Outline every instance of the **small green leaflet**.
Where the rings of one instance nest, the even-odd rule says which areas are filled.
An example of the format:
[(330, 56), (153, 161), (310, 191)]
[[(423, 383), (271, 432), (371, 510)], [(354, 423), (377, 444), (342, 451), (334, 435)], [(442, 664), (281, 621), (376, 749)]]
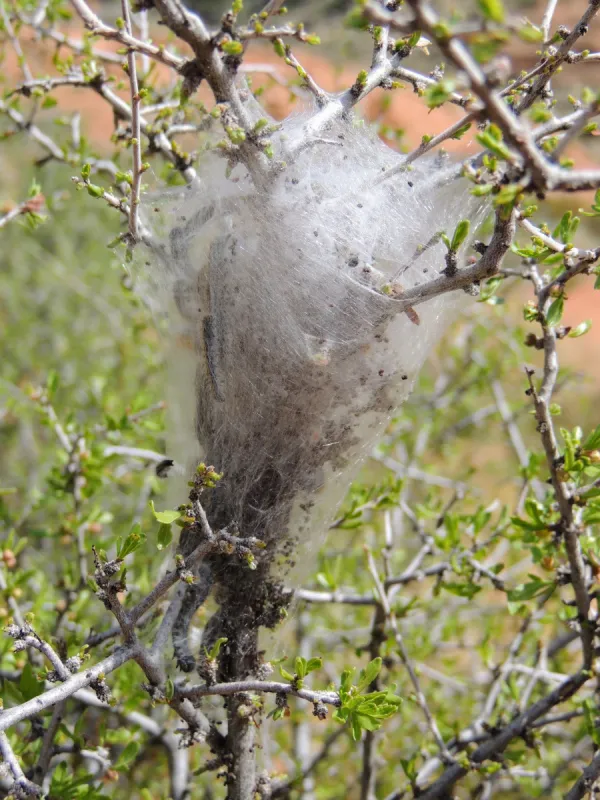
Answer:
[(182, 514), (178, 511), (169, 510), (165, 511), (156, 511), (152, 499), (149, 504), (151, 508), (153, 514), (155, 518), (159, 523), (169, 525), (179, 518)]

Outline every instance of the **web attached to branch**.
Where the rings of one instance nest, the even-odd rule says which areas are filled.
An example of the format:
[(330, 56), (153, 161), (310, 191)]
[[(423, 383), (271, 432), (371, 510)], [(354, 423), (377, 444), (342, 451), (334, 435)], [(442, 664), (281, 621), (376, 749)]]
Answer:
[[(443, 295), (417, 307), (399, 311), (399, 300), (405, 291), (440, 276), (446, 250), (436, 234), (445, 231), (450, 237), (460, 219), (477, 217), (479, 207), (469, 193), (466, 181), (455, 179), (456, 168), (425, 158), (388, 181), (381, 177), (403, 158), (380, 142), (372, 130), (360, 122), (348, 121), (331, 126), (324, 139), (311, 140), (278, 172), (266, 190), (257, 187), (241, 164), (228, 173), (225, 160), (207, 154), (198, 184), (148, 196), (142, 208), (143, 225), (153, 233), (154, 247), (137, 249), (138, 284), (152, 308), (169, 320), (171, 382), (178, 395), (174, 458), (192, 470), (200, 457), (225, 475), (206, 503), (212, 526), (236, 528), (241, 536), (255, 536), (267, 543), (264, 559), (273, 577), (284, 577), (300, 554), (317, 549), (358, 467), (412, 388), (417, 373), (440, 334), (460, 306), (463, 292)], [(285, 160), (291, 144), (303, 135), (304, 117), (286, 120), (274, 141), (275, 159)]]

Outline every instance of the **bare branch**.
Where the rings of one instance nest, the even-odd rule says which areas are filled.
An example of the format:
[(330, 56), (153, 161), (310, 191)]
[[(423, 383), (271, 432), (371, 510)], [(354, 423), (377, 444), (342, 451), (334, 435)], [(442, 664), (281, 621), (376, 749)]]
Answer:
[(270, 693), (295, 696), (301, 699), (306, 700), (314, 704), (323, 703), (337, 707), (341, 706), (338, 692), (320, 692), (302, 688), (296, 688), (290, 683), (284, 683), (269, 681), (243, 680), (245, 681), (234, 681), (222, 684), (214, 684), (210, 686), (194, 686), (178, 688), (177, 690), (181, 697), (196, 700), (204, 696), (216, 695), (227, 696), (247, 692)]
[(322, 592), (303, 589), (299, 589), (294, 594), (295, 598), (311, 603), (316, 603), (320, 604), (327, 603), (338, 603), (352, 605), (377, 605), (377, 601), (374, 597), (349, 594), (337, 591), (331, 592)]
[(45, 692), (38, 696), (17, 706), (4, 710), (0, 714), (0, 731), (4, 731), (19, 722), (37, 715), (42, 711), (70, 697), (78, 690), (89, 686), (102, 677), (112, 672), (134, 657), (134, 647), (124, 647), (118, 649), (111, 655), (94, 666), (73, 675), (58, 686)]
[(541, 23), (541, 29), (544, 36), (544, 42), (550, 38), (550, 30), (553, 16), (558, 4), (558, 0), (548, 0), (548, 2)]

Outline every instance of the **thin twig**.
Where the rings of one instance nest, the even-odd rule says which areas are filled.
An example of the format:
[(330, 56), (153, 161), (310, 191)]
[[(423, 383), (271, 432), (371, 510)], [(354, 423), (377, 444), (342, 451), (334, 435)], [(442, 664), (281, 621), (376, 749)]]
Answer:
[(73, 675), (56, 687), (48, 690), (36, 697), (13, 708), (3, 710), (0, 714), (0, 731), (4, 731), (21, 721), (37, 715), (46, 709), (71, 696), (77, 691), (97, 681), (99, 677), (109, 674), (134, 657), (134, 647), (124, 647), (118, 649), (111, 655), (94, 666)]
[(416, 695), (416, 699), (425, 717), (427, 724), (445, 762), (452, 763), (454, 759), (447, 748), (421, 688), (418, 677), (406, 650), (403, 638), (400, 633), (395, 615), (391, 609), (386, 591), (379, 577), (374, 559), (370, 550), (366, 548), (367, 566), (372, 578), (380, 601), (386, 617), (392, 629), (401, 659), (408, 673)]
[(338, 692), (318, 691), (302, 688), (296, 688), (293, 684), (270, 681), (244, 680), (206, 686), (189, 686), (178, 688), (178, 692), (181, 697), (193, 700), (206, 696), (216, 695), (227, 696), (247, 692), (269, 693), (289, 695), (295, 696), (313, 703), (322, 703), (336, 707), (341, 706)]
[[(139, 232), (138, 209), (140, 198), (142, 167), (141, 144), (140, 109), (141, 101), (137, 73), (135, 50), (129, 50), (127, 57), (130, 86), (132, 137), (131, 141), (132, 151), (132, 178), (129, 217), (129, 224), (130, 244), (134, 245), (139, 240)], [(121, 0), (121, 6), (124, 19), (126, 33), (131, 37), (133, 32), (129, 4), (128, 0)]]

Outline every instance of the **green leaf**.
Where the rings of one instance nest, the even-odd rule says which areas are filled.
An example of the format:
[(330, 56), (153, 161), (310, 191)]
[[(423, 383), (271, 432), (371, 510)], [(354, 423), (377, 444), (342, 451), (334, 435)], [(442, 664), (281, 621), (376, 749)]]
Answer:
[(163, 550), (171, 544), (173, 537), (171, 525), (167, 524), (161, 523), (159, 527), (157, 538), (157, 546), (158, 550)]
[(492, 193), (495, 188), (493, 184), (485, 184), (476, 186), (471, 190), (471, 194), (475, 196), (484, 196)]
[(496, 195), (494, 199), (494, 206), (507, 205), (513, 206), (519, 199), (522, 193), (522, 187), (518, 184), (509, 184), (502, 187)]
[(591, 204), (592, 212), (587, 212), (583, 209), (579, 209), (580, 212), (589, 217), (595, 217), (600, 216), (600, 189), (595, 192), (594, 202)]
[(307, 660), (302, 657), (296, 657), (295, 662), (295, 668), (296, 674), (300, 679), (304, 678), (307, 674)]
[(486, 130), (476, 136), (477, 141), (497, 156), (505, 160), (510, 159), (510, 151), (503, 141), (501, 132), (493, 125), (489, 125)]
[(181, 512), (169, 510), (160, 512), (155, 509), (153, 501), (150, 501), (149, 505), (155, 518), (158, 522), (162, 524), (169, 525), (174, 522), (181, 517)]
[(354, 741), (359, 741), (361, 737), (362, 733), (362, 729), (361, 728), (359, 719), (357, 715), (353, 714), (350, 719), (351, 723), (351, 727), (352, 735)]
[(419, 754), (415, 754), (411, 759), (400, 759), (400, 763), (405, 775), (409, 782), (414, 783), (418, 774), (416, 763)]
[(570, 331), (568, 335), (569, 338), (577, 338), (587, 333), (591, 329), (592, 325), (592, 320), (586, 320), (581, 323)]
[(594, 525), (600, 523), (600, 506), (590, 506), (584, 509), (582, 517), (583, 521), (586, 525)]
[(263, 128), (267, 127), (269, 123), (268, 119), (264, 117), (261, 117), (255, 124), (252, 130), (256, 133), (260, 132)]
[(358, 713), (355, 715), (359, 725), (362, 729), (372, 732), (378, 730), (381, 726), (381, 722), (374, 717), (364, 714)]
[(511, 614), (516, 613), (522, 603), (526, 602), (555, 587), (555, 581), (545, 581), (537, 577), (532, 575), (532, 580), (528, 583), (522, 584), (514, 589), (507, 592), (507, 599), (509, 603), (509, 611)]
[(345, 698), (349, 695), (350, 690), (352, 686), (352, 677), (354, 670), (352, 669), (345, 669), (342, 673), (340, 681), (340, 696), (343, 703)]
[(581, 497), (586, 499), (591, 499), (595, 498), (600, 497), (600, 487), (592, 487), (587, 491), (581, 493)]
[(104, 190), (99, 186), (91, 183), (86, 185), (87, 190), (89, 195), (96, 198), (102, 197), (104, 194)]
[(117, 559), (122, 560), (135, 551), (145, 542), (146, 536), (142, 531), (140, 525), (136, 524), (124, 541), (118, 543), (117, 552)]
[(556, 326), (560, 321), (562, 317), (564, 308), (564, 297), (562, 294), (553, 301), (548, 309), (546, 316), (546, 321), (549, 326), (552, 327)]
[(60, 384), (60, 376), (56, 370), (53, 370), (49, 372), (46, 382), (46, 386), (49, 396), (53, 395), (57, 390)]
[(228, 637), (221, 637), (216, 640), (208, 654), (209, 660), (216, 660), (219, 654), (222, 645), (228, 642)]
[(415, 30), (408, 39), (407, 42), (408, 47), (412, 49), (417, 46), (421, 38), (421, 31)]
[(380, 673), (382, 666), (382, 661), (381, 657), (377, 657), (370, 662), (360, 673), (357, 688), (359, 692), (362, 692), (370, 686)]
[(322, 664), (322, 659), (319, 657), (313, 657), (308, 661), (306, 669), (307, 674), (312, 672), (321, 668)]
[(553, 237), (559, 239), (565, 244), (573, 241), (573, 239), (579, 225), (580, 219), (579, 217), (574, 217), (572, 211), (567, 211), (563, 216), (553, 232)]
[(523, 530), (534, 532), (546, 529), (547, 528), (547, 524), (543, 522), (539, 523), (537, 522), (533, 523), (526, 520), (521, 519), (517, 517), (511, 517), (511, 521), (513, 525)]
[(273, 46), (276, 54), (282, 58), (286, 56), (285, 47), (283, 41), (279, 38), (273, 39)]
[(471, 127), (471, 123), (466, 123), (455, 131), (455, 133), (449, 138), (457, 140), (461, 139), (465, 134)]
[(470, 227), (470, 223), (468, 219), (464, 219), (458, 223), (453, 236), (451, 244), (451, 250), (456, 251), (466, 239), (468, 235)]
[(504, 22), (505, 16), (505, 10), (501, 1), (502, 0), (477, 0), (477, 4), (481, 12), (485, 18), (491, 21), (499, 23)]
[(586, 730), (588, 734), (591, 738), (595, 745), (600, 745), (600, 729), (598, 726), (599, 721), (598, 716), (598, 709), (592, 698), (586, 698), (583, 702), (584, 721)]
[[(343, 704), (341, 708), (336, 710), (333, 718), (339, 721), (350, 721), (353, 738), (358, 739), (362, 730), (374, 731), (379, 729), (383, 721), (397, 712), (402, 703), (402, 699), (389, 691), (373, 692), (363, 696), (359, 695), (345, 696), (340, 692)], [(371, 665), (366, 668), (368, 670)]]
[(445, 78), (430, 86), (426, 91), (425, 94), (426, 101), (429, 108), (436, 108), (448, 101), (455, 88), (455, 82)]
[(347, 15), (344, 21), (345, 26), (351, 28), (362, 30), (366, 30), (369, 26), (369, 22), (366, 18), (361, 8), (356, 8)]
[(220, 46), (221, 50), (228, 55), (233, 56), (237, 56), (243, 54), (243, 43), (233, 40), (224, 42)]
[(585, 440), (582, 445), (582, 450), (594, 450), (600, 447), (600, 424)]
[(506, 684), (513, 700), (516, 704), (519, 700), (520, 695), (517, 676), (516, 672), (511, 672), (508, 677)]
[(117, 183), (126, 183), (131, 186), (133, 183), (133, 176), (132, 171), (124, 172), (117, 170), (114, 177)]
[(544, 36), (542, 30), (538, 28), (528, 21), (527, 24), (517, 30), (517, 34), (524, 42), (535, 43), (543, 41)]
[(113, 767), (116, 771), (123, 771), (129, 768), (137, 756), (140, 748), (140, 744), (132, 740), (124, 749), (119, 756)]
[(452, 37), (452, 32), (450, 28), (446, 22), (442, 21), (433, 24), (432, 31), (435, 37), (440, 41), (447, 41)]
[(19, 688), (25, 701), (31, 700), (44, 692), (44, 682), (37, 680), (30, 663), (26, 663), (19, 680)]
[(531, 497), (530, 497), (525, 500), (525, 509), (528, 515), (538, 524), (543, 527), (547, 527), (547, 523), (544, 517), (545, 510), (543, 506)]
[(446, 590), (455, 595), (469, 599), (472, 599), (477, 593), (481, 591), (482, 587), (472, 583), (446, 582), (442, 582), (442, 587)]

